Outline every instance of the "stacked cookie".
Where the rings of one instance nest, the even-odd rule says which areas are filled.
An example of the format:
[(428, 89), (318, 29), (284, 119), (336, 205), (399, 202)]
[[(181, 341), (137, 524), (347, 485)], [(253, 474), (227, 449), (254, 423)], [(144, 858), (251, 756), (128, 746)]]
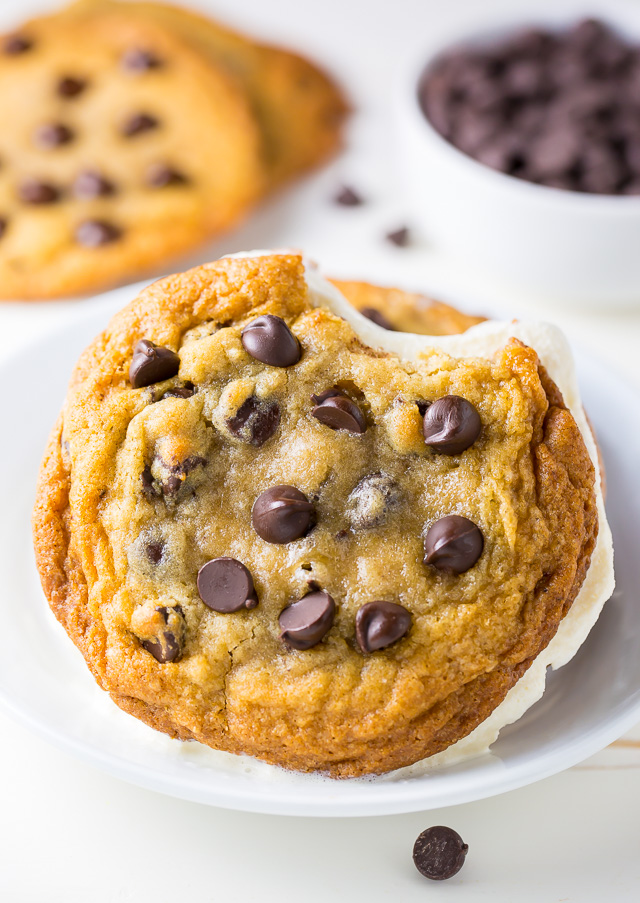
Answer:
[(0, 138), (0, 298), (46, 298), (90, 291), (148, 272), (235, 224), (269, 191), (322, 161), (337, 148), (347, 104), (334, 84), (314, 66), (294, 54), (254, 43), (210, 21), (176, 8), (150, 3), (122, 3), (115, 0), (84, 0), (57, 14), (30, 22), (0, 41), (0, 108), (6, 125)]
[(444, 303), (414, 292), (409, 292), (391, 287), (383, 287), (364, 282), (339, 280), (330, 280), (350, 303), (366, 317), (386, 330), (434, 336), (462, 333), (471, 327), (483, 321), (484, 317), (471, 315)]

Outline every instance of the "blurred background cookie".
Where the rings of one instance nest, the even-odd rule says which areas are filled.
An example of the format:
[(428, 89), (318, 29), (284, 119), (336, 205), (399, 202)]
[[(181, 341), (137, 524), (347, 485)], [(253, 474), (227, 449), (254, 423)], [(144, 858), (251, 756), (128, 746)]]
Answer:
[[(346, 108), (336, 88), (308, 63), (292, 55), (259, 47), (211, 23), (170, 8), (93, 0), (29, 23), (0, 40), (0, 111), (6, 125), (0, 137), (0, 298), (52, 298), (99, 289), (165, 268), (169, 262), (237, 223), (275, 185), (319, 161), (338, 145), (339, 124)], [(215, 41), (229, 50), (213, 52)], [(206, 35), (207, 48), (193, 36)]]
[[(341, 91), (328, 75), (299, 55), (283, 49), (257, 43), (220, 24), (192, 11), (167, 4), (148, 2), (126, 3), (127, 11), (161, 24), (191, 43), (210, 58), (215, 65), (223, 67), (240, 81), (247, 94), (262, 133), (264, 159), (270, 186), (274, 187), (319, 164), (337, 150), (340, 144), (341, 126), (347, 112), (347, 103)], [(119, 8), (124, 5), (116, 0), (80, 0), (72, 9), (78, 12)]]
[(432, 299), (418, 293), (407, 292), (400, 289), (377, 286), (365, 282), (337, 280), (331, 280), (353, 306), (370, 319), (386, 329), (429, 335), (444, 335), (461, 333), (484, 320), (483, 316), (473, 316), (446, 304)]

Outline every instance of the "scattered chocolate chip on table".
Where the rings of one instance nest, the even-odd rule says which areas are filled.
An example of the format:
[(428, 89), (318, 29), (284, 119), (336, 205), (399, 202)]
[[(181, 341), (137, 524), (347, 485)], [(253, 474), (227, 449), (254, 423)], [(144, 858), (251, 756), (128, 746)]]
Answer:
[(446, 826), (434, 826), (425, 830), (418, 836), (413, 849), (413, 860), (416, 867), (422, 875), (432, 880), (445, 880), (451, 878), (460, 871), (464, 864), (468, 850), (468, 846), (456, 831)]
[(350, 207), (361, 206), (364, 202), (362, 196), (352, 188), (348, 186), (344, 186), (334, 197), (335, 203), (342, 206)]

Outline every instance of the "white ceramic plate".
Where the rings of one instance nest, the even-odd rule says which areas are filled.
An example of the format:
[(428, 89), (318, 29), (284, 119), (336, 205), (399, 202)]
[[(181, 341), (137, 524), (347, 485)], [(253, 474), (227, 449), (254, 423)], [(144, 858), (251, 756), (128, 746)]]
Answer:
[(9, 713), (54, 743), (113, 774), (137, 784), (186, 799), (229, 808), (267, 813), (327, 816), (375, 815), (425, 810), (483, 798), (515, 788), (560, 771), (595, 753), (630, 728), (640, 717), (640, 556), (637, 551), (637, 527), (640, 517), (640, 399), (624, 383), (596, 361), (576, 352), (584, 401), (600, 438), (608, 479), (608, 512), (615, 543), (617, 588), (586, 643), (570, 664), (549, 676), (545, 696), (515, 724), (503, 730), (491, 753), (412, 777), (399, 773), (376, 779), (339, 782), (291, 774), (244, 757), (214, 752), (195, 743), (181, 743), (159, 734), (119, 710), (95, 684), (79, 653), (50, 613), (39, 585), (31, 547), (30, 520), (37, 470), (49, 430), (58, 413), (73, 363), (82, 349), (104, 326), (111, 315), (136, 294), (137, 286), (115, 290), (87, 307), (68, 326), (23, 350), (0, 367), (2, 434), (0, 461), (2, 510), (0, 516), (0, 616), (2, 643), (0, 658), (0, 701)]

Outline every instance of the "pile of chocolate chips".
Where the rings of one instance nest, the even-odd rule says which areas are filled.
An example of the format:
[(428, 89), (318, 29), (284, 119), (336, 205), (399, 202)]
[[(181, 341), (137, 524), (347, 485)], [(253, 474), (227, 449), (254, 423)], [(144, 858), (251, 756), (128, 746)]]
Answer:
[(419, 85), (419, 99), (426, 118), (451, 143), (474, 159), (502, 172), (542, 185), (574, 191), (615, 195), (640, 195), (640, 46), (628, 43), (601, 21), (587, 19), (562, 32), (532, 28), (490, 45), (456, 48), (444, 54), (425, 70)]

